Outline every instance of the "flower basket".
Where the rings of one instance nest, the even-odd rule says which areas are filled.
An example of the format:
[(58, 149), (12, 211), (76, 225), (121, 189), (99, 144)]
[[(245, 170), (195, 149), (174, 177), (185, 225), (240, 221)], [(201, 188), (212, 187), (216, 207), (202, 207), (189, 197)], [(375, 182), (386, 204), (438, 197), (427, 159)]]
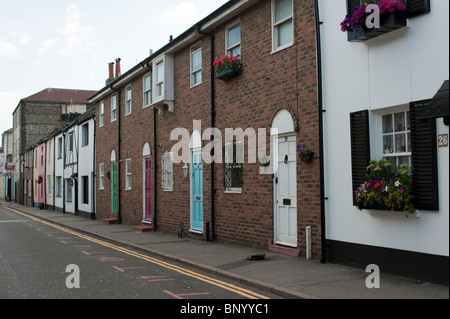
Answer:
[[(359, 42), (368, 40), (401, 28), (407, 25), (406, 16), (406, 6), (402, 0), (365, 0), (363, 4), (353, 9), (352, 13), (347, 15), (341, 24), (341, 29), (343, 32), (347, 32), (348, 40), (352, 42), (357, 41)], [(380, 28), (367, 28), (366, 21), (371, 13), (367, 13), (366, 10), (368, 4), (374, 4), (378, 5), (380, 16)]]
[(223, 55), (220, 59), (216, 59), (213, 65), (215, 69), (216, 73), (216, 78), (225, 81), (242, 74), (242, 65), (240, 59), (240, 55), (235, 57), (231, 56)]
[(407, 25), (406, 14), (403, 12), (395, 12), (397, 13), (383, 14), (381, 15), (380, 28), (376, 28), (370, 29), (364, 27), (362, 30), (356, 31), (347, 31), (348, 41), (353, 42), (362, 42), (377, 37), (406, 26)]
[(226, 81), (234, 77), (238, 76), (242, 73), (242, 69), (240, 69), (238, 70), (233, 67), (231, 67), (227, 68), (221, 69), (217, 71), (216, 78), (221, 80)]
[(415, 212), (412, 182), (411, 167), (407, 165), (394, 166), (390, 161), (379, 160), (381, 161), (371, 161), (367, 169), (366, 181), (355, 191), (355, 200), (360, 210), (365, 209), (371, 209), (397, 211), (404, 211), (405, 213), (414, 214)]
[(37, 183), (40, 184), (42, 183), (43, 179), (40, 175), (37, 180)]
[(313, 160), (315, 154), (313, 151), (309, 150), (306, 149), (306, 146), (298, 146), (297, 148), (297, 152), (299, 152), (299, 156), (301, 161), (305, 163), (311, 163)]

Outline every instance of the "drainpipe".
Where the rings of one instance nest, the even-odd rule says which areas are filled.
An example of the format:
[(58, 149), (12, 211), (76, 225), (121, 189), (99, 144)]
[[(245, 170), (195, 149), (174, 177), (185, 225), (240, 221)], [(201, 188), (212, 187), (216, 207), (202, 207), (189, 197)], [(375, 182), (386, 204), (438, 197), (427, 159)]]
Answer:
[[(153, 140), (153, 154), (154, 172), (153, 170), (154, 185), (153, 189), (154, 193), (154, 198), (153, 202), (154, 206), (153, 212), (153, 231), (156, 232), (157, 230), (157, 172), (158, 168), (157, 153), (157, 110), (154, 106), (153, 111), (153, 135), (154, 133)], [(146, 64), (147, 68), (151, 69), (152, 68), (150, 64), (152, 59), (148, 58)]]
[(96, 146), (95, 144), (96, 132), (96, 119), (94, 115), (93, 120), (93, 140), (92, 142), (93, 164), (91, 176), (91, 184), (92, 190), (91, 192), (92, 196), (91, 215), (91, 219), (94, 220), (96, 219), (96, 213), (95, 209), (96, 205), (96, 191), (95, 184), (96, 158), (96, 154), (95, 150)]
[[(201, 30), (201, 26), (199, 23), (196, 27), (198, 33), (210, 37), (210, 41), (211, 63), (210, 61), (211, 73), (210, 75), (211, 89), (210, 95), (211, 99), (211, 128), (215, 128), (215, 114), (216, 116), (215, 107), (215, 77), (213, 64), (215, 59), (215, 38), (213, 32), (207, 32)], [(211, 165), (211, 234), (212, 232), (211, 239), (213, 242), (216, 238), (215, 229), (215, 195), (216, 191), (215, 186), (215, 160)], [(211, 140), (213, 152), (212, 156), (214, 157), (214, 136), (212, 136)], [(209, 242), (209, 233), (206, 234), (207, 240)]]
[[(110, 88), (112, 91), (117, 92), (117, 110), (118, 132), (118, 143), (117, 166), (117, 190), (118, 194), (117, 196), (118, 200), (117, 215), (117, 223), (120, 224), (122, 223), (121, 216), (121, 185), (120, 181), (121, 173), (120, 167), (121, 149), (121, 118), (120, 114), (121, 96), (121, 90), (115, 89), (111, 83)], [(120, 59), (115, 60), (119, 63)]]
[(324, 161), (324, 151), (323, 118), (325, 111), (323, 108), (323, 92), (322, 69), (321, 31), (320, 27), (322, 23), (320, 20), (319, 7), (319, 0), (315, 0), (314, 2), (315, 20), (317, 56), (318, 90), (318, 109), (319, 127), (320, 161), (320, 196), (321, 218), (321, 246), (322, 254), (320, 262), (322, 263), (326, 263), (326, 234), (325, 211), (325, 200), (327, 199), (325, 196)]

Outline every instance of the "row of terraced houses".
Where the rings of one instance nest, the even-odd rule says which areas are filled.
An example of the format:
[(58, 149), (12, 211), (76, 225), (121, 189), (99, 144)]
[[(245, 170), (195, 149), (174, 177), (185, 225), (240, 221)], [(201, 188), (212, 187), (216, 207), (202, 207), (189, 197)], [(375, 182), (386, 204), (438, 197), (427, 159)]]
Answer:
[[(406, 10), (382, 13), (380, 29), (341, 30), (340, 22), (360, 4), (360, 0), (231, 0), (123, 74), (120, 69), (120, 58), (108, 65), (109, 76), (104, 87), (97, 91), (81, 91), (49, 89), (21, 101), (14, 114), (14, 172), (9, 176), (10, 196), (17, 202), (113, 223), (131, 224), (138, 231), (162, 231), (209, 241), (235, 243), (315, 260), (343, 263), (360, 267), (376, 263), (385, 272), (448, 284), (449, 228), (448, 74), (449, 64), (449, 2), (440, 0), (405, 0)], [(415, 213), (392, 212), (385, 207), (358, 207), (355, 193), (364, 181), (369, 161), (383, 159), (412, 166)], [(223, 55), (240, 57), (240, 66), (223, 77), (213, 67)], [(26, 117), (25, 106), (40, 113)], [(302, 159), (303, 151), (315, 153), (307, 160)], [(38, 98), (65, 93), (63, 98)], [(36, 129), (30, 124), (36, 116)], [(241, 162), (236, 154), (244, 154)]]

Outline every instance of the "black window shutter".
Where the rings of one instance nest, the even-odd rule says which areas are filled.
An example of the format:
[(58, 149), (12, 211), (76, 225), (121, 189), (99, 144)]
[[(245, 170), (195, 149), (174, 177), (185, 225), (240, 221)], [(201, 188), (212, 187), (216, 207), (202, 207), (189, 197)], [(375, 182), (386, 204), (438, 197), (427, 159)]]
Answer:
[(353, 201), (355, 206), (357, 205), (355, 198), (355, 191), (365, 181), (367, 173), (366, 169), (370, 161), (370, 144), (369, 121), (369, 114), (368, 110), (362, 111), (350, 114), (351, 134), (352, 167), (353, 189)]
[(425, 13), (430, 12), (430, 0), (407, 0), (406, 5), (407, 3), (407, 17), (409, 18)]
[(439, 210), (438, 185), (437, 158), (436, 131), (436, 123), (435, 119), (419, 120), (416, 119), (417, 115), (425, 109), (429, 101), (421, 101), (419, 102), (414, 102), (410, 104), (411, 118), (412, 159), (413, 169), (413, 181), (415, 202), (416, 208), (427, 210)]

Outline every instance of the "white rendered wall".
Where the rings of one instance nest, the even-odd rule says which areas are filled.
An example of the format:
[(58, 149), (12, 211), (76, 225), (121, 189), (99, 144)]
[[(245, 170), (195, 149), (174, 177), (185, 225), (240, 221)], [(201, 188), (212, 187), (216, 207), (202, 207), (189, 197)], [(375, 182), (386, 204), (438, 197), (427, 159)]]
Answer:
[[(351, 143), (350, 130), (350, 113), (368, 109), (372, 114), (391, 107), (408, 106), (410, 102), (432, 98), (445, 80), (449, 79), (449, 1), (431, 0), (431, 12), (408, 20), (408, 27), (390, 33), (363, 43), (352, 43), (347, 41), (347, 34), (340, 31), (340, 23), (346, 15), (346, 0), (320, 0), (320, 18), (323, 23), (321, 27), (324, 99), (325, 179), (326, 197), (326, 239), (447, 256), (449, 255), (449, 168), (449, 148), (438, 148), (440, 212), (418, 211), (418, 217), (405, 218), (404, 214), (379, 211), (359, 210), (352, 205)], [(442, 124), (442, 119), (437, 119), (437, 134), (448, 134), (450, 128)], [(371, 143), (371, 151), (375, 152), (376, 146)]]

